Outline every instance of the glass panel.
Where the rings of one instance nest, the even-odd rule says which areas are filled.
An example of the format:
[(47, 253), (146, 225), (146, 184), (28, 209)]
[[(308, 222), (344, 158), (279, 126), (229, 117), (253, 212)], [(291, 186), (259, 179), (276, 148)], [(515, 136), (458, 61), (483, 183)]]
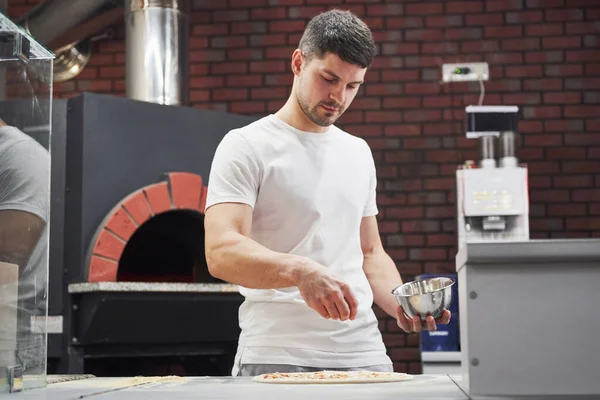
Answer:
[(52, 63), (53, 55), (0, 13), (0, 393), (30, 389), (46, 386), (47, 334), (46, 328), (48, 281), (48, 260), (50, 200), (50, 157), (52, 90)]

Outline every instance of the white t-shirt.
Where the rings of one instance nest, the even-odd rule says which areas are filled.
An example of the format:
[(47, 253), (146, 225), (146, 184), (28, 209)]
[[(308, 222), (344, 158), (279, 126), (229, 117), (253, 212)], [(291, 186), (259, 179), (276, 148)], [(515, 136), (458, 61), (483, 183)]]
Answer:
[[(26, 265), (19, 267), (18, 302), (18, 331), (17, 329), (19, 363), (26, 374), (32, 374), (45, 366), (41, 361), (46, 359), (43, 353), (45, 336), (33, 334), (31, 330), (31, 317), (45, 316), (48, 286), (48, 241), (50, 158), (49, 152), (35, 140), (15, 127), (3, 125), (0, 129), (0, 211), (15, 210), (33, 214), (40, 218), (45, 224), (39, 239)], [(0, 350), (10, 333), (0, 322)]]
[(272, 114), (241, 128), (230, 131), (218, 146), (212, 164), (208, 185), (206, 208), (218, 203), (229, 202), (245, 203), (253, 207), (251, 238), (271, 250), (308, 257), (329, 268), (335, 276), (349, 284), (358, 301), (357, 317), (352, 321), (327, 320), (306, 305), (297, 287), (262, 290), (239, 287), (245, 299), (239, 310), (240, 334), (238, 351), (232, 374), (236, 376), (238, 364), (285, 364), (314, 367), (359, 367), (390, 363), (372, 307), (373, 294), (363, 269), (363, 255), (360, 243), (360, 225), (363, 217), (376, 215), (376, 172), (371, 150), (365, 141), (331, 125), (325, 133), (304, 132), (294, 128)]

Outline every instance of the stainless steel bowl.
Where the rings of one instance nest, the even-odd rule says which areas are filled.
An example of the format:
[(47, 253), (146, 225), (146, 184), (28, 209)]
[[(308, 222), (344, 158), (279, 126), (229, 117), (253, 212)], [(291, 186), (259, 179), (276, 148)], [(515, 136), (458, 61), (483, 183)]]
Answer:
[(440, 317), (444, 309), (449, 309), (452, 299), (452, 286), (455, 282), (454, 278), (440, 277), (438, 278), (430, 278), (416, 281), (408, 282), (394, 289), (392, 293), (395, 297), (398, 303), (404, 310), (407, 315), (412, 318), (416, 315), (420, 315), (421, 319), (425, 320), (428, 314), (436, 318)]

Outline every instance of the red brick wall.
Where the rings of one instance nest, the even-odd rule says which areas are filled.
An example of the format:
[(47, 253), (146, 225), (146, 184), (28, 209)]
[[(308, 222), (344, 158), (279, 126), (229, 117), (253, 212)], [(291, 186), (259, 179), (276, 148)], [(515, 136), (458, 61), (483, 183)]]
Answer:
[[(488, 61), (492, 80), (487, 84), (484, 104), (518, 105), (522, 109), (520, 159), (529, 164), (531, 193), (531, 233), (534, 238), (600, 236), (600, 3), (596, 0), (542, 0), (422, 1), (346, 0), (341, 7), (353, 10), (371, 26), (381, 51), (358, 97), (339, 123), (343, 128), (368, 140), (375, 152), (380, 182), (380, 228), (387, 248), (407, 280), (422, 272), (454, 271), (455, 239), (455, 165), (476, 157), (474, 142), (464, 139), (463, 109), (478, 100), (479, 88), (476, 84), (439, 85), (441, 63), (461, 61)], [(192, 16), (191, 63), (191, 105), (245, 114), (263, 114), (275, 111), (284, 103), (292, 80), (288, 62), (308, 18), (342, 1), (338, 0), (206, 0), (193, 2), (198, 5)], [(84, 90), (124, 95), (124, 42), (119, 40), (99, 43), (88, 68), (76, 80), (55, 86), (57, 96), (69, 96)], [(401, 334), (393, 321), (382, 317), (380, 325), (397, 371), (420, 372), (418, 336)], [(9, 0), (10, 15), (19, 15), (37, 1)]]

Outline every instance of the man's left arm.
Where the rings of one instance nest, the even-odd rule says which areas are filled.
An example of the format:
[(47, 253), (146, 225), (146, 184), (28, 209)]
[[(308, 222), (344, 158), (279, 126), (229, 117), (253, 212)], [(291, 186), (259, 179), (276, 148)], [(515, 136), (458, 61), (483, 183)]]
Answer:
[(450, 318), (450, 311), (445, 311), (442, 317), (436, 321), (432, 316), (428, 316), (425, 323), (421, 323), (420, 318), (416, 315), (413, 320), (406, 316), (403, 310), (398, 304), (395, 298), (391, 293), (393, 289), (402, 284), (402, 279), (394, 262), (384, 249), (380, 237), (376, 216), (368, 216), (362, 218), (360, 232), (361, 246), (364, 258), (363, 268), (372, 290), (375, 304), (388, 314), (396, 319), (399, 326), (407, 332), (419, 332), (423, 329), (436, 330), (436, 323), (447, 324)]

